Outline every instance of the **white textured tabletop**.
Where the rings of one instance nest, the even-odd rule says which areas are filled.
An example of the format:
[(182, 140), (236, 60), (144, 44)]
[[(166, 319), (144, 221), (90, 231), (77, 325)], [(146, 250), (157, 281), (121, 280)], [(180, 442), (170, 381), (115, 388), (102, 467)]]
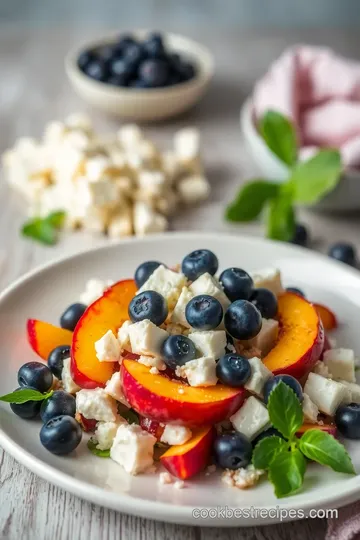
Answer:
[[(202, 131), (205, 162), (213, 188), (211, 200), (199, 208), (188, 210), (172, 220), (171, 227), (175, 229), (196, 229), (255, 234), (261, 234), (260, 225), (238, 226), (227, 225), (223, 220), (223, 208), (225, 201), (230, 200), (237, 188), (252, 172), (251, 164), (244, 151), (238, 123), (239, 109), (244, 98), (250, 91), (253, 83), (271, 61), (288, 45), (301, 41), (330, 45), (342, 53), (359, 59), (360, 53), (358, 33), (324, 30), (275, 32), (247, 31), (240, 30), (236, 33), (202, 33), (193, 36), (209, 46), (214, 53), (217, 67), (216, 77), (208, 94), (196, 110), (177, 120), (145, 128), (160, 143), (165, 144), (176, 128), (188, 124), (198, 125)], [(0, 538), (25, 540), (60, 539), (94, 540), (105, 539), (135, 539), (160, 540), (171, 538), (190, 540), (229, 538), (260, 539), (272, 540), (291, 537), (295, 539), (310, 538), (324, 538), (326, 527), (325, 520), (315, 520), (258, 528), (221, 530), (170, 525), (120, 514), (88, 503), (36, 477), (0, 449)], [(71, 31), (67, 28), (48, 30), (19, 30), (0, 28), (0, 152), (12, 145), (17, 136), (28, 135), (39, 136), (45, 122), (85, 108), (69, 87), (63, 71), (63, 57), (69, 47), (83, 40), (102, 33)], [(79, 233), (65, 239), (55, 248), (44, 248), (20, 239), (19, 229), (24, 217), (21, 201), (0, 182), (0, 288), (4, 287), (19, 276), (43, 262), (59, 256), (105, 242), (105, 238), (92, 238)], [(302, 217), (310, 226), (318, 249), (325, 250), (329, 242), (342, 239), (352, 242), (360, 249), (359, 225), (360, 217), (356, 215), (334, 216), (305, 213)], [(103, 118), (95, 112), (89, 111), (98, 127), (105, 130), (116, 129), (117, 123)]]

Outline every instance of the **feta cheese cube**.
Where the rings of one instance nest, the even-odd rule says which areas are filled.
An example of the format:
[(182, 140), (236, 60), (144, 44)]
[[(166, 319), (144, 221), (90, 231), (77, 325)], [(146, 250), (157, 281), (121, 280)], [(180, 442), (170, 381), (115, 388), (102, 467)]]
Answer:
[(121, 238), (133, 235), (132, 211), (130, 206), (128, 206), (123, 208), (118, 212), (116, 214), (112, 215), (107, 231), (110, 238)]
[(135, 234), (139, 236), (143, 236), (149, 234), (165, 231), (168, 227), (168, 222), (166, 218), (162, 215), (156, 212), (154, 212), (150, 206), (141, 201), (137, 201), (134, 205), (133, 212), (133, 223)]
[(257, 435), (270, 426), (270, 418), (266, 406), (262, 403), (254, 396), (250, 396), (236, 413), (229, 418), (235, 430), (243, 434), (251, 440), (255, 438)]
[(256, 394), (262, 396), (264, 386), (267, 381), (273, 374), (263, 363), (257, 356), (252, 358), (248, 359), (251, 367), (251, 375), (248, 381), (244, 386), (247, 390)]
[(319, 412), (319, 410), (317, 406), (310, 398), (306, 393), (303, 393), (303, 401), (302, 405), (304, 417), (304, 421), (309, 423), (313, 423), (313, 424), (317, 423), (317, 419)]
[(136, 147), (139, 144), (143, 137), (141, 130), (136, 124), (128, 124), (123, 126), (119, 129), (117, 134), (118, 138), (123, 146), (127, 149)]
[(340, 383), (323, 377), (314, 373), (310, 373), (304, 387), (304, 391), (318, 408), (322, 412), (330, 416), (333, 416), (338, 406), (348, 399), (350, 393), (346, 387)]
[(154, 357), (142, 355), (138, 358), (138, 362), (148, 367), (155, 368), (157, 371), (156, 375), (158, 371), (162, 371), (166, 369), (166, 365), (162, 359), (158, 357)]
[(65, 391), (71, 394), (74, 394), (80, 390), (80, 388), (73, 380), (71, 374), (70, 366), (71, 364), (71, 358), (67, 358), (63, 360), (62, 379), (63, 386)]
[(111, 168), (112, 164), (110, 159), (106, 156), (102, 155), (98, 155), (93, 157), (92, 157), (87, 160), (85, 166), (85, 174), (87, 179), (90, 183), (98, 181), (106, 172), (107, 170)]
[(324, 353), (323, 362), (328, 368), (332, 375), (334, 379), (341, 379), (345, 380), (349, 382), (356, 382), (355, 373), (355, 358), (354, 351), (350, 349), (330, 349)]
[(211, 189), (210, 185), (208, 181), (205, 176), (199, 175), (191, 175), (183, 177), (178, 183), (177, 188), (181, 198), (186, 204), (196, 204), (205, 200), (209, 197)]
[(173, 323), (177, 323), (189, 328), (190, 326), (186, 320), (185, 311), (187, 305), (194, 296), (191, 292), (187, 287), (183, 287), (180, 295), (175, 306), (171, 316), (171, 320)]
[(117, 401), (121, 403), (130, 409), (130, 405), (127, 400), (124, 394), (119, 371), (116, 371), (112, 376), (106, 384), (104, 389), (106, 394), (107, 394)]
[(83, 415), (87, 419), (94, 419), (98, 421), (109, 422), (115, 422), (118, 418), (116, 401), (106, 393), (104, 389), (100, 388), (97, 388), (93, 390), (81, 389), (76, 395), (76, 408), (77, 412)]
[(215, 297), (221, 304), (223, 308), (224, 312), (230, 304), (230, 300), (226, 296), (219, 283), (215, 278), (208, 273), (204, 273), (198, 278), (190, 285), (189, 289), (194, 296), (205, 294)]
[(312, 370), (313, 372), (326, 378), (333, 378), (332, 375), (329, 370), (327, 365), (325, 365), (323, 361), (319, 360), (321, 361), (317, 361)]
[(148, 319), (130, 325), (128, 330), (129, 334), (132, 353), (147, 356), (161, 357), (161, 348), (163, 343), (168, 336), (168, 333), (164, 330), (158, 327), (149, 320)]
[(166, 444), (173, 445), (180, 445), (184, 444), (191, 438), (192, 434), (191, 430), (185, 426), (179, 425), (166, 424), (162, 435), (160, 441)]
[(183, 376), (187, 378), (190, 386), (196, 387), (201, 386), (211, 386), (216, 385), (217, 381), (216, 370), (216, 360), (212, 357), (203, 357), (188, 362), (183, 366), (176, 373), (181, 372), (181, 376)]
[(92, 131), (93, 127), (90, 117), (87, 114), (80, 112), (76, 113), (72, 113), (66, 117), (65, 122), (66, 127), (72, 129), (88, 131)]
[(338, 382), (344, 385), (350, 392), (350, 398), (349, 402), (360, 403), (360, 385), (350, 382), (343, 380), (339, 380)]
[(130, 320), (126, 320), (118, 330), (117, 338), (120, 346), (120, 350), (123, 351), (125, 350), (130, 351), (131, 348), (129, 332), (129, 328), (132, 324)]
[(125, 423), (127, 422), (123, 419), (115, 422), (99, 422), (96, 427), (94, 435), (97, 442), (96, 448), (103, 450), (107, 450), (111, 448), (114, 439), (118, 428), (121, 423)]
[(161, 472), (159, 475), (159, 480), (160, 484), (164, 485), (173, 483), (173, 480), (169, 472), (165, 471), (167, 472)]
[(226, 332), (222, 330), (214, 330), (216, 331), (191, 332), (188, 336), (193, 342), (196, 348), (199, 352), (201, 356), (208, 357), (212, 357), (216, 360), (225, 354), (225, 349), (227, 342), (226, 336)]
[(254, 282), (254, 286), (257, 288), (265, 288), (271, 290), (276, 296), (284, 292), (284, 290), (281, 281), (281, 274), (279, 270), (274, 268), (268, 268), (253, 272), (249, 272)]
[(241, 489), (246, 489), (255, 485), (259, 480), (261, 476), (266, 471), (257, 469), (251, 464), (244, 468), (239, 468), (235, 470), (231, 470), (229, 469), (225, 470), (222, 476), (222, 481), (231, 487), (235, 487)]
[(193, 159), (197, 157), (199, 153), (200, 149), (200, 134), (199, 130), (195, 128), (190, 127), (188, 128), (184, 128), (178, 131), (174, 136), (174, 147), (177, 158), (181, 161), (188, 161)]
[(156, 442), (156, 438), (148, 432), (142, 430), (139, 426), (134, 424), (130, 425), (125, 424), (121, 424), (118, 428), (112, 445), (110, 451), (110, 457), (119, 464), (130, 474), (135, 475), (143, 472), (153, 465), (153, 458), (154, 446)]
[(80, 302), (86, 305), (90, 305), (91, 304), (101, 297), (108, 288), (113, 285), (114, 282), (111, 280), (104, 281), (99, 279), (94, 278), (89, 280), (86, 284), (85, 290), (80, 296)]
[(262, 327), (258, 335), (252, 339), (248, 340), (241, 340), (240, 343), (246, 348), (251, 348), (253, 347), (260, 350), (262, 357), (266, 356), (272, 349), (275, 345), (278, 337), (279, 325), (278, 321), (271, 319), (266, 319), (262, 318)]
[(139, 172), (138, 177), (138, 183), (141, 190), (146, 192), (152, 196), (159, 196), (163, 193), (165, 188), (167, 184), (167, 179), (165, 175), (162, 171), (144, 171)]
[(119, 342), (112, 331), (108, 330), (99, 340), (95, 342), (95, 346), (96, 356), (100, 362), (115, 362), (119, 361), (121, 351)]
[(182, 290), (186, 283), (186, 277), (181, 273), (175, 272), (162, 265), (159, 265), (139, 290), (138, 293), (148, 290), (154, 290), (163, 296), (167, 302), (170, 310), (175, 306)]

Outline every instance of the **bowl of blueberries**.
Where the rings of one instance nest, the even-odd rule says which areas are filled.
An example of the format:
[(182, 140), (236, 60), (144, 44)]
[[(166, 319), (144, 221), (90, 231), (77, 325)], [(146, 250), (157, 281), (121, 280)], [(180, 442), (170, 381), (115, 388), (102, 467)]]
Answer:
[(100, 109), (109, 114), (135, 120), (154, 121), (177, 115), (185, 111), (197, 103), (206, 91), (213, 74), (213, 59), (211, 53), (203, 46), (188, 38), (170, 33), (159, 33), (144, 31), (135, 31), (130, 34), (110, 37), (88, 44), (69, 53), (65, 61), (66, 72), (76, 92), (92, 106)]

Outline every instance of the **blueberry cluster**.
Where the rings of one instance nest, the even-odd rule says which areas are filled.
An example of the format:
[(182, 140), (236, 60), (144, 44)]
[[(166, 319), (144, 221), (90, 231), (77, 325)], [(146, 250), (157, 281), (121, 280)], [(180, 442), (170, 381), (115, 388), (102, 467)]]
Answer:
[(162, 35), (158, 33), (152, 33), (145, 39), (141, 41), (132, 36), (123, 36), (117, 41), (99, 48), (82, 51), (78, 59), (78, 66), (85, 74), (95, 80), (119, 87), (146, 88), (156, 88), (170, 86), (186, 82), (193, 78), (196, 73), (194, 64), (173, 51), (167, 50), (164, 43)]

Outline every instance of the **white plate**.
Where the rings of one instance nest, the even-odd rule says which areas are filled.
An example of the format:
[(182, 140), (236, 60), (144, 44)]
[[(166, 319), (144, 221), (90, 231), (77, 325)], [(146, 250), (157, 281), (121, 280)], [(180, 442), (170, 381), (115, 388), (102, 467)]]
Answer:
[[(341, 322), (337, 337), (341, 345), (359, 350), (360, 273), (315, 253), (289, 245), (251, 238), (199, 233), (179, 233), (122, 242), (71, 257), (39, 269), (18, 281), (0, 296), (0, 340), (1, 346), (0, 393), (4, 394), (16, 388), (16, 372), (24, 362), (37, 359), (26, 341), (25, 326), (27, 317), (39, 318), (57, 324), (60, 314), (66, 306), (77, 300), (86, 280), (92, 277), (119, 279), (133, 275), (136, 265), (146, 260), (157, 259), (173, 265), (190, 251), (197, 248), (209, 248), (218, 255), (222, 268), (235, 265), (251, 270), (273, 264), (283, 271), (285, 284), (303, 287), (310, 298), (327, 304), (335, 310)], [(307, 512), (311, 508), (333, 508), (358, 499), (360, 494), (360, 478), (334, 473), (328, 469), (312, 465), (308, 467), (302, 491), (297, 495), (279, 500), (275, 498), (271, 485), (264, 480), (256, 488), (244, 491), (225, 486), (218, 475), (202, 476), (186, 482), (186, 489), (178, 490), (171, 485), (160, 485), (157, 473), (130, 477), (113, 461), (96, 457), (89, 453), (84, 440), (72, 456), (58, 457), (46, 451), (39, 442), (40, 423), (24, 421), (13, 414), (8, 405), (1, 403), (0, 408), (0, 444), (15, 458), (43, 478), (92, 502), (128, 513), (160, 520), (187, 524), (221, 526), (245, 526), (278, 522), (281, 518), (209, 517), (199, 520), (191, 514), (195, 508), (216, 508), (226, 506), (230, 508), (265, 508), (293, 509)], [(356, 468), (360, 472), (360, 442), (346, 443)]]

